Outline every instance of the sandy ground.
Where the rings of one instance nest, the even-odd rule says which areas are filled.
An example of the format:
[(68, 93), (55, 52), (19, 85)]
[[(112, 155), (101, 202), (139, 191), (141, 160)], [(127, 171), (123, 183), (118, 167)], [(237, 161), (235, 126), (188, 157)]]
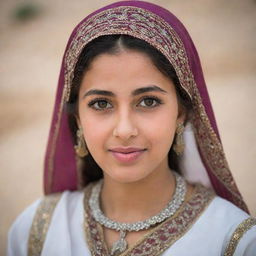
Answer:
[[(105, 4), (114, 1), (87, 1), (83, 0), (67, 1), (34, 0), (33, 2), (42, 7), (42, 14), (31, 21), (21, 24), (16, 23), (11, 19), (10, 14), (19, 1), (12, 0), (8, 1), (0, 0), (0, 31), (1, 35), (0, 46), (0, 92), (0, 119), (0, 203), (1, 214), (0, 227), (0, 255), (4, 255), (6, 244), (7, 231), (16, 216), (27, 206), (42, 195), (42, 174), (44, 153), (47, 139), (61, 59), (63, 54), (66, 42), (73, 27), (87, 14)], [(227, 157), (234, 176), (241, 191), (253, 215), (256, 215), (255, 189), (254, 185), (256, 178), (255, 166), (256, 162), (256, 103), (255, 99), (256, 91), (256, 33), (256, 2), (252, 0), (235, 0), (231, 2), (223, 0), (200, 0), (188, 1), (171, 0), (167, 1), (152, 1), (168, 8), (180, 18), (187, 27), (199, 51), (205, 75)]]

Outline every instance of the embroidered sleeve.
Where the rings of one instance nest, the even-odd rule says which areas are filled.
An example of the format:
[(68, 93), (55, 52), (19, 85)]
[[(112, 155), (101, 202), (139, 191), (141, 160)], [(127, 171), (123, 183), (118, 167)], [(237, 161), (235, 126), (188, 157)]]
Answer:
[[(224, 256), (230, 256), (234, 255), (235, 252), (237, 247), (240, 240), (246, 232), (256, 225), (256, 218), (250, 217), (246, 219), (241, 223), (239, 224), (235, 231), (234, 231), (228, 244), (225, 251)], [(256, 235), (255, 236), (256, 238)]]
[(33, 216), (34, 218), (37, 209), (42, 199), (38, 199), (26, 208), (15, 220), (12, 224), (9, 230), (8, 235), (7, 252), (7, 256), (27, 256), (27, 244), (29, 236), (30, 229), (32, 224)]
[(28, 244), (28, 256), (40, 256), (46, 236), (50, 223), (54, 210), (58, 202), (61, 197), (60, 193), (56, 194), (53, 194), (45, 197), (42, 201), (37, 209), (36, 213), (34, 217), (30, 231), (29, 239)]

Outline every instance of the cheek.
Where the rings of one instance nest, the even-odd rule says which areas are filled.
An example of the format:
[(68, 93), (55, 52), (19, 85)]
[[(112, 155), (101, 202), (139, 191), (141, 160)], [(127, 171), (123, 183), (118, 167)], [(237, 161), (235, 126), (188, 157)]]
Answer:
[(89, 112), (82, 115), (81, 114), (80, 119), (84, 134), (84, 136), (87, 146), (91, 149), (95, 148), (98, 146), (103, 144), (110, 135), (111, 134), (110, 130), (111, 124), (111, 120), (103, 117), (103, 116), (100, 117), (95, 115), (91, 115)]
[(157, 150), (161, 149), (165, 149), (165, 150), (169, 149), (173, 141), (176, 129), (177, 118), (178, 112), (178, 108), (172, 105), (168, 107), (166, 106), (158, 110), (147, 115), (138, 116), (137, 121), (137, 126), (139, 129), (141, 137), (146, 139), (150, 143), (150, 147)]

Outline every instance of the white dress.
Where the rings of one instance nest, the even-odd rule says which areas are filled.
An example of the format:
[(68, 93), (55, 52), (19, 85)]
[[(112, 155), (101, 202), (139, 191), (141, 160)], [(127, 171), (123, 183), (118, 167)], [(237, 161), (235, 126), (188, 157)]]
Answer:
[[(214, 197), (186, 232), (161, 254), (164, 256), (206, 256), (212, 256), (223, 255), (226, 247), (233, 233), (239, 224), (249, 217), (248, 214), (244, 212), (229, 202), (219, 197)], [(44, 243), (41, 255), (46, 256), (60, 255), (63, 256), (82, 256), (91, 255), (89, 247), (85, 237), (84, 218), (83, 192), (78, 191), (74, 192), (64, 191), (55, 209), (52, 218)], [(16, 220), (9, 231), (7, 256), (23, 256), (27, 255), (29, 234), (33, 218), (40, 203), (41, 199), (35, 202), (24, 211)], [(239, 242), (233, 255), (238, 256), (256, 256), (256, 227), (252, 226), (249, 230), (244, 233)]]

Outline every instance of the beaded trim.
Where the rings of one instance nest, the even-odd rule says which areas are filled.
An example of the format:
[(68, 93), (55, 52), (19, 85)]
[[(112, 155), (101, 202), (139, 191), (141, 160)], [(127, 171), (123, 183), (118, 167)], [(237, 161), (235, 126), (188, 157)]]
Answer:
[(55, 208), (61, 197), (61, 193), (57, 193), (59, 194), (52, 194), (48, 196), (45, 197), (41, 202), (38, 208), (34, 217), (30, 231), (28, 245), (28, 256), (40, 256), (46, 236), (52, 217)]
[(233, 255), (240, 240), (245, 233), (251, 228), (256, 225), (256, 218), (250, 217), (246, 219), (241, 223), (240, 223), (232, 235), (232, 236), (226, 249), (225, 252), (224, 256), (231, 256)]
[[(157, 226), (145, 236), (136, 244), (120, 255), (121, 256), (137, 256), (141, 255), (146, 256), (159, 256), (190, 229), (190, 228), (203, 212), (215, 196), (215, 194), (210, 190), (205, 188), (201, 185), (197, 185), (193, 194), (188, 200), (184, 202), (180, 209), (175, 216), (169, 218)], [(88, 201), (90, 197), (92, 186), (88, 186), (85, 190), (84, 203), (85, 215), (84, 213), (85, 234), (90, 251), (93, 256), (109, 256), (108, 249), (105, 243), (101, 226), (96, 222), (91, 213)]]

